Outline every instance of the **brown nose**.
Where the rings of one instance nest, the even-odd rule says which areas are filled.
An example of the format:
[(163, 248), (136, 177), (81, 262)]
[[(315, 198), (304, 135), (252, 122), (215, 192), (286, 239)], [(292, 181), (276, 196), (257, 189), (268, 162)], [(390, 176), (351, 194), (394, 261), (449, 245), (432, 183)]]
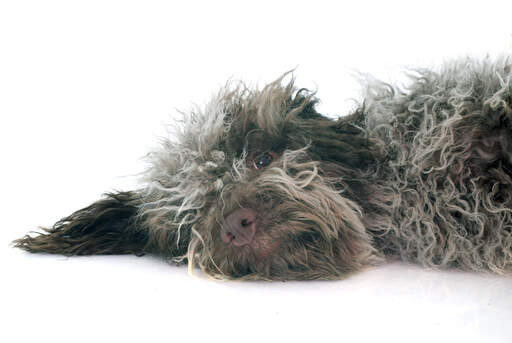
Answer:
[(258, 222), (256, 212), (250, 209), (244, 208), (235, 211), (228, 215), (225, 220), (225, 224), (221, 231), (221, 239), (226, 243), (231, 243), (235, 246), (243, 246), (249, 244), (253, 239), (258, 227)]

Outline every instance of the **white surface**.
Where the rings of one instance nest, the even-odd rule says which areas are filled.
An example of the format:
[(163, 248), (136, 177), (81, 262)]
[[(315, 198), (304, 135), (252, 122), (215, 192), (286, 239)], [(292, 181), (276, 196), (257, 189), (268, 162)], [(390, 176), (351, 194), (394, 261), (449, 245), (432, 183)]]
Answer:
[(320, 111), (333, 115), (345, 114), (353, 106), (349, 99), (357, 96), (357, 83), (349, 76), (354, 68), (388, 80), (404, 80), (398, 72), (401, 66), (430, 65), (455, 55), (512, 52), (511, 4), (506, 1), (420, 2), (358, 1), (356, 5), (336, 5), (325, 2), (273, 1), (244, 2), (240, 1), (179, 2), (179, 6), (169, 1), (21, 1), (0, 1), (0, 169), (2, 222), (0, 256), (2, 262), (0, 342), (72, 342), (233, 341), (266, 342), (282, 341), (415, 342), (512, 342), (512, 278), (449, 271), (431, 271), (399, 262), (368, 270), (342, 281), (270, 283), (217, 282), (187, 275), (186, 268), (170, 266), (152, 257), (93, 257), (73, 258), (28, 254), (9, 248), (7, 243), (40, 225), (48, 225), (97, 199), (105, 191), (135, 187), (134, 175), (144, 169), (140, 159), (164, 132), (162, 124), (176, 113), (174, 108), (187, 109), (191, 102), (203, 103), (231, 76), (262, 85), (295, 66), (299, 86), (319, 89)]
[(178, 340), (197, 341), (292, 342), (296, 341), (419, 342), (510, 342), (509, 323), (512, 316), (512, 279), (458, 272), (434, 272), (401, 263), (394, 263), (383, 267), (370, 269), (347, 280), (331, 282), (214, 282), (200, 276), (192, 277), (187, 274), (185, 267), (175, 267), (149, 257), (89, 257), (69, 258), (50, 256), (38, 256), (15, 252), (6, 256), (10, 262), (6, 269), (9, 282), (2, 293), (9, 295), (1, 302), (7, 313), (7, 324), (3, 334), (11, 334), (15, 341), (69, 342), (174, 341)]

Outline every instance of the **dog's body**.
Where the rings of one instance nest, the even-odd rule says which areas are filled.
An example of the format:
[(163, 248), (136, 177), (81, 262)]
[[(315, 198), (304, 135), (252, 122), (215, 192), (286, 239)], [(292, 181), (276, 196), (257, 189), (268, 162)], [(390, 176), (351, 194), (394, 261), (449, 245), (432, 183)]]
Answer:
[(165, 140), (161, 148), (150, 154), (150, 167), (145, 175), (146, 186), (136, 191), (114, 193), (58, 222), (43, 234), (16, 240), (16, 246), (29, 251), (78, 255), (89, 254), (154, 253), (179, 262), (188, 262), (190, 268), (198, 267), (208, 274), (220, 278), (269, 279), (335, 279), (390, 258), (400, 258), (432, 267), (456, 267), (478, 271), (489, 270), (503, 275), (512, 271), (512, 73), (510, 64), (504, 59), (494, 62), (465, 59), (446, 64), (439, 72), (418, 70), (406, 92), (375, 81), (369, 85), (363, 104), (350, 115), (333, 121), (317, 113), (314, 106), (317, 100), (306, 90), (296, 90), (292, 82), (282, 86), (282, 77), (261, 90), (250, 90), (242, 84), (228, 85), (206, 108), (190, 113), (172, 140)]

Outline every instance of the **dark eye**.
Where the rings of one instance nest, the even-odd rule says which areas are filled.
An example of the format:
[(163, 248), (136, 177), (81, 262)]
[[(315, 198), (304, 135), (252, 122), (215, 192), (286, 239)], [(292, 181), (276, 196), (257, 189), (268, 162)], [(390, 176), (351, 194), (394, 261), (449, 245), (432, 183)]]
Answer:
[(260, 169), (265, 167), (271, 164), (273, 160), (273, 156), (269, 153), (264, 153), (255, 158), (253, 161), (255, 169)]

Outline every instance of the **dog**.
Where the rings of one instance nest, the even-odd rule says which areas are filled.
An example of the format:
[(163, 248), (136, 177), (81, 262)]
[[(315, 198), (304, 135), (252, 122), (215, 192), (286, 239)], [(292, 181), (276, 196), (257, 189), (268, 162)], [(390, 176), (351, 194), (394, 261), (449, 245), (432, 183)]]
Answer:
[(410, 85), (400, 88), (366, 77), (363, 100), (347, 115), (334, 120), (317, 112), (316, 92), (296, 88), (293, 73), (288, 73), (262, 88), (250, 87), (241, 82), (230, 82), (204, 107), (191, 110), (176, 127), (174, 134), (148, 155), (149, 167), (143, 175), (144, 186), (137, 190), (110, 192), (96, 202), (62, 219), (42, 232), (15, 240), (14, 246), (28, 251), (74, 255), (110, 254), (155, 254), (218, 279), (275, 280), (341, 279), (365, 268), (392, 259), (412, 261), (431, 268), (450, 268), (508, 274), (512, 271), (512, 74), (509, 59), (482, 59), (464, 58), (450, 61), (435, 69), (417, 69), (409, 73)]

